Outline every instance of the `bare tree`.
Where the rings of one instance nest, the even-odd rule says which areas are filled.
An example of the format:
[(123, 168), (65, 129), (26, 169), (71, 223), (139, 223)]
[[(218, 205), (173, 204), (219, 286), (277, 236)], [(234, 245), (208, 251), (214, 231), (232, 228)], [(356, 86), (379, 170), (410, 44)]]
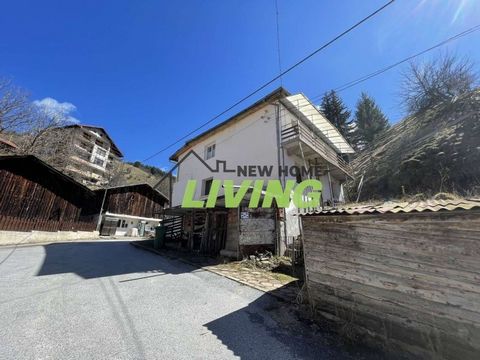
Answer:
[(474, 70), (474, 64), (469, 58), (460, 58), (451, 54), (445, 54), (439, 58), (424, 63), (412, 62), (406, 72), (403, 73), (403, 79), (401, 93), (400, 91), (401, 102), (408, 114), (413, 114), (425, 110), (440, 103), (451, 100), (460, 95), (473, 89), (477, 80), (477, 75)]
[(4, 78), (0, 78), (0, 134), (12, 132), (20, 132), (29, 126), (31, 120), (31, 116), (33, 108), (29, 99), (29, 96), (27, 92), (13, 85), (9, 79)]
[(121, 161), (117, 160), (111, 164), (111, 166), (108, 171), (107, 175), (107, 179), (105, 183), (105, 187), (112, 187), (126, 185), (125, 174), (125, 165), (126, 164)]
[(63, 168), (65, 164), (62, 163), (63, 159), (69, 159), (65, 154), (60, 154), (60, 152), (70, 151), (67, 145), (69, 140), (65, 134), (59, 134), (59, 128), (69, 123), (67, 114), (55, 110), (47, 107), (38, 106), (31, 101), (28, 92), (16, 86), (8, 79), (4, 78), (0, 78), (0, 135), (5, 134), (12, 138), (18, 147), (16, 151), (21, 154), (33, 154), (41, 158), (57, 168)]
[(57, 130), (69, 123), (67, 116), (62, 113), (43, 108), (32, 106), (32, 109), (30, 113), (30, 120), (26, 128), (22, 129), (22, 139), (21, 150), (25, 153), (35, 153), (39, 154), (39, 151), (45, 151), (49, 152), (65, 142), (65, 138), (63, 134), (59, 134)]

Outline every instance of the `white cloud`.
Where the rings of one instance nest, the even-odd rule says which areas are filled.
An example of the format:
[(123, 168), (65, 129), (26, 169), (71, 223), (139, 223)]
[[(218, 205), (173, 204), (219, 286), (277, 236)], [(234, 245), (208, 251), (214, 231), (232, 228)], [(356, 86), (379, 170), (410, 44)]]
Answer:
[(33, 104), (48, 114), (64, 116), (67, 122), (76, 123), (81, 122), (70, 114), (75, 112), (77, 108), (72, 103), (66, 102), (60, 102), (55, 99), (50, 97), (47, 97), (41, 100), (37, 100), (33, 101)]

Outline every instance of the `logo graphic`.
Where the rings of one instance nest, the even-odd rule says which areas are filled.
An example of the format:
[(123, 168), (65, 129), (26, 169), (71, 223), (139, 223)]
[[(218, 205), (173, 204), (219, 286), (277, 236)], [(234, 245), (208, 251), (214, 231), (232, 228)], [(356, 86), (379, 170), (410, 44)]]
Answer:
[[(248, 200), (248, 208), (270, 208), (275, 203), (278, 208), (288, 208), (291, 202), (298, 208), (318, 207), (320, 203), (322, 184), (319, 180), (312, 179), (304, 180), (299, 183), (295, 180), (286, 180), (284, 187), (279, 179), (257, 180), (248, 179), (242, 180), (240, 185), (236, 185), (233, 179), (226, 180), (212, 179), (210, 183), (206, 200), (194, 199), (197, 191), (197, 180), (188, 180), (184, 192), (182, 203), (182, 208), (212, 208), (216, 206), (221, 188), (225, 191), (223, 195), (226, 208), (238, 208), (244, 199)], [(228, 169), (226, 160), (217, 160), (214, 169), (192, 149), (176, 164), (176, 168), (191, 155), (195, 156), (211, 173), (228, 173), (235, 174), (237, 178), (270, 177), (273, 173), (274, 165), (237, 165), (235, 169)], [(309, 168), (294, 166), (283, 166), (278, 168), (278, 174), (283, 175), (310, 177), (320, 174), (321, 169), (316, 167)], [(248, 193), (249, 198), (245, 199)]]

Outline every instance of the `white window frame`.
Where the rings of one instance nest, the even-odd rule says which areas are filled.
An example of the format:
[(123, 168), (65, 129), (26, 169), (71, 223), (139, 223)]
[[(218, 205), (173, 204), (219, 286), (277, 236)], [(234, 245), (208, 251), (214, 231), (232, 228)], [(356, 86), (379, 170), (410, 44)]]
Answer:
[(208, 144), (205, 148), (205, 160), (207, 160), (215, 157), (216, 153), (216, 145), (215, 143), (216, 142)]
[[(91, 153), (90, 162), (94, 165), (102, 168), (105, 169), (107, 164), (110, 151), (110, 149), (106, 149), (96, 144), (95, 143)], [(96, 159), (103, 161), (103, 165), (94, 164)], [(105, 152), (105, 154), (101, 156), (98, 152), (99, 149)]]

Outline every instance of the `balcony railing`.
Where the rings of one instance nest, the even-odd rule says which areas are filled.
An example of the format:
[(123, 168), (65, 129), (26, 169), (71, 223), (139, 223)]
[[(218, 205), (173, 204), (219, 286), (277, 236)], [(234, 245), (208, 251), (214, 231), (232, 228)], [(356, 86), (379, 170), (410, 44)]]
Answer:
[(338, 168), (351, 177), (352, 177), (353, 172), (350, 165), (338, 154), (320, 138), (311, 131), (306, 125), (299, 121), (297, 124), (284, 126), (281, 132), (282, 143), (290, 142), (295, 140), (299, 140), (307, 145), (332, 165)]

